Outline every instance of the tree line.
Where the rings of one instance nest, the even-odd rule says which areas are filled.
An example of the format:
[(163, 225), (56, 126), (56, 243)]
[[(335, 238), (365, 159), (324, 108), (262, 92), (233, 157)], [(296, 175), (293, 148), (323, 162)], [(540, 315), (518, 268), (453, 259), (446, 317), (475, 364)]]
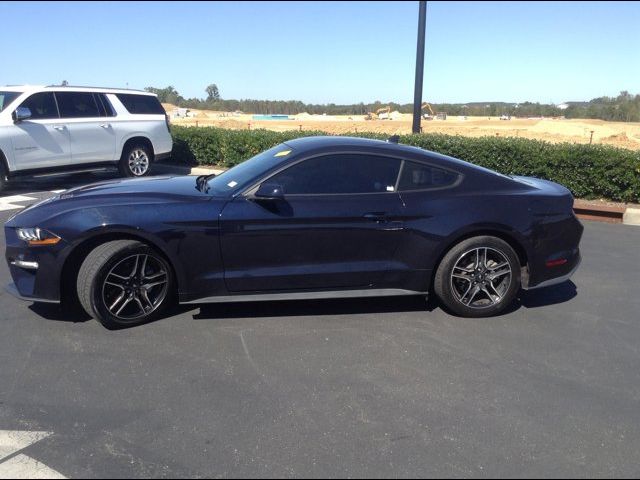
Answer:
[[(493, 102), (451, 103), (431, 104), (434, 112), (443, 112), (453, 116), (482, 116), (493, 117), (503, 115), (509, 115), (519, 117), (555, 117), (600, 119), (611, 121), (640, 122), (640, 94), (632, 95), (623, 90), (617, 97), (599, 97), (586, 102), (567, 102), (568, 107), (564, 110), (555, 105), (530, 102), (517, 103)], [(344, 115), (364, 115), (387, 106), (402, 113), (412, 113), (414, 105), (410, 103), (404, 104), (376, 101), (372, 103), (362, 103), (341, 105), (332, 103), (326, 104), (307, 104), (298, 100), (286, 100), (222, 99), (217, 85), (211, 84), (205, 88), (207, 98), (183, 98), (173, 86), (162, 88), (148, 87), (144, 90), (157, 94), (161, 103), (170, 103), (180, 107), (187, 108), (232, 112), (237, 111), (259, 114), (297, 114), (305, 112), (311, 114)]]

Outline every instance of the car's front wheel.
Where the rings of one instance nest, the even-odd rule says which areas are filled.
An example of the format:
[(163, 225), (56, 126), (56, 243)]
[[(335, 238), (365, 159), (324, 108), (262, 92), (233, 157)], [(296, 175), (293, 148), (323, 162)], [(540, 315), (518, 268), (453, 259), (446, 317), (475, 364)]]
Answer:
[(151, 170), (151, 165), (153, 156), (148, 146), (141, 144), (134, 144), (124, 149), (119, 165), (119, 169), (122, 176), (127, 177), (142, 177), (148, 175)]
[(520, 264), (517, 254), (509, 244), (500, 238), (489, 236), (480, 236), (467, 239), (454, 246), (443, 258), (436, 272), (434, 283), (434, 290), (439, 298), (453, 313), (466, 317), (483, 317), (499, 314), (512, 303), (520, 288)]
[(134, 326), (149, 322), (158, 316), (171, 300), (173, 292), (173, 279), (171, 267), (163, 256), (147, 245), (137, 241), (127, 240), (118, 240), (105, 243), (95, 248), (86, 258), (80, 267), (77, 279), (77, 291), (80, 302), (87, 313), (97, 319), (107, 328), (116, 329)]

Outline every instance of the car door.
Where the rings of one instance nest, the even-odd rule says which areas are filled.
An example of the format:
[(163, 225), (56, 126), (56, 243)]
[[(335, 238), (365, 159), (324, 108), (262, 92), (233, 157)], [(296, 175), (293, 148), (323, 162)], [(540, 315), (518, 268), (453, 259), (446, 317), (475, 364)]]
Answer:
[(303, 160), (272, 176), (266, 182), (280, 186), (284, 192), (284, 198), (277, 200), (260, 199), (253, 195), (258, 186), (235, 198), (225, 206), (220, 217), (222, 254), (226, 287), (232, 292), (370, 288), (376, 286), (388, 270), (393, 268), (394, 255), (402, 228), (402, 204), (396, 189), (401, 159), (365, 154), (330, 154)]
[(71, 161), (73, 165), (89, 163), (114, 161), (116, 142), (116, 135), (110, 119), (104, 116), (104, 110), (100, 106), (98, 98), (91, 92), (65, 92), (55, 92), (61, 117), (69, 131), (71, 150)]
[(16, 171), (30, 169), (34, 169), (65, 166), (70, 164), (71, 160), (69, 132), (65, 125), (60, 120), (53, 92), (40, 92), (30, 95), (19, 107), (28, 108), (31, 114), (29, 119), (16, 122), (11, 127), (11, 139), (13, 147), (13, 161), (12, 170)]

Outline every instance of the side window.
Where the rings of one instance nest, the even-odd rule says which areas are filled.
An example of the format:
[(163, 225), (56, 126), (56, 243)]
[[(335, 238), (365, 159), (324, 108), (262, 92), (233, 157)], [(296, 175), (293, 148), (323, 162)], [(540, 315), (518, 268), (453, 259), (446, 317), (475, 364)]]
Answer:
[(35, 120), (40, 119), (55, 119), (59, 118), (58, 112), (53, 92), (39, 92), (41, 93), (36, 93), (27, 98), (20, 106), (29, 108), (31, 112), (31, 119)]
[(105, 116), (110, 117), (115, 117), (116, 113), (111, 103), (105, 94), (96, 94), (96, 99), (102, 107), (101, 112), (104, 108)]
[(306, 194), (335, 194), (394, 192), (401, 163), (398, 159), (362, 154), (339, 154), (318, 157), (303, 161), (273, 176), (268, 182), (280, 184), (283, 188), (285, 195)]
[(76, 118), (99, 117), (101, 116), (93, 94), (89, 92), (56, 92), (56, 97), (62, 118)]
[(405, 161), (402, 171), (399, 186), (399, 191), (418, 190), (432, 188), (436, 188), (448, 186), (454, 184), (458, 178), (458, 174), (450, 171), (427, 165), (409, 161)]
[(121, 101), (129, 113), (134, 114), (160, 114), (164, 115), (165, 111), (156, 96), (150, 95), (128, 94), (116, 94), (117, 98)]

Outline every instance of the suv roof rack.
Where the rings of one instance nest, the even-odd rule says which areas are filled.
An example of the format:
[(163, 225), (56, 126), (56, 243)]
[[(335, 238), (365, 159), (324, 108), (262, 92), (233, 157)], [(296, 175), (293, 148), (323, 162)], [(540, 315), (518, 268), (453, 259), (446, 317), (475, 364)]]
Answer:
[(116, 90), (127, 90), (139, 92), (150, 93), (145, 90), (134, 89), (125, 87), (108, 87), (96, 86), (74, 85), (69, 85), (51, 84), (46, 86), (46, 88), (52, 87), (61, 88), (82, 88), (93, 89)]

